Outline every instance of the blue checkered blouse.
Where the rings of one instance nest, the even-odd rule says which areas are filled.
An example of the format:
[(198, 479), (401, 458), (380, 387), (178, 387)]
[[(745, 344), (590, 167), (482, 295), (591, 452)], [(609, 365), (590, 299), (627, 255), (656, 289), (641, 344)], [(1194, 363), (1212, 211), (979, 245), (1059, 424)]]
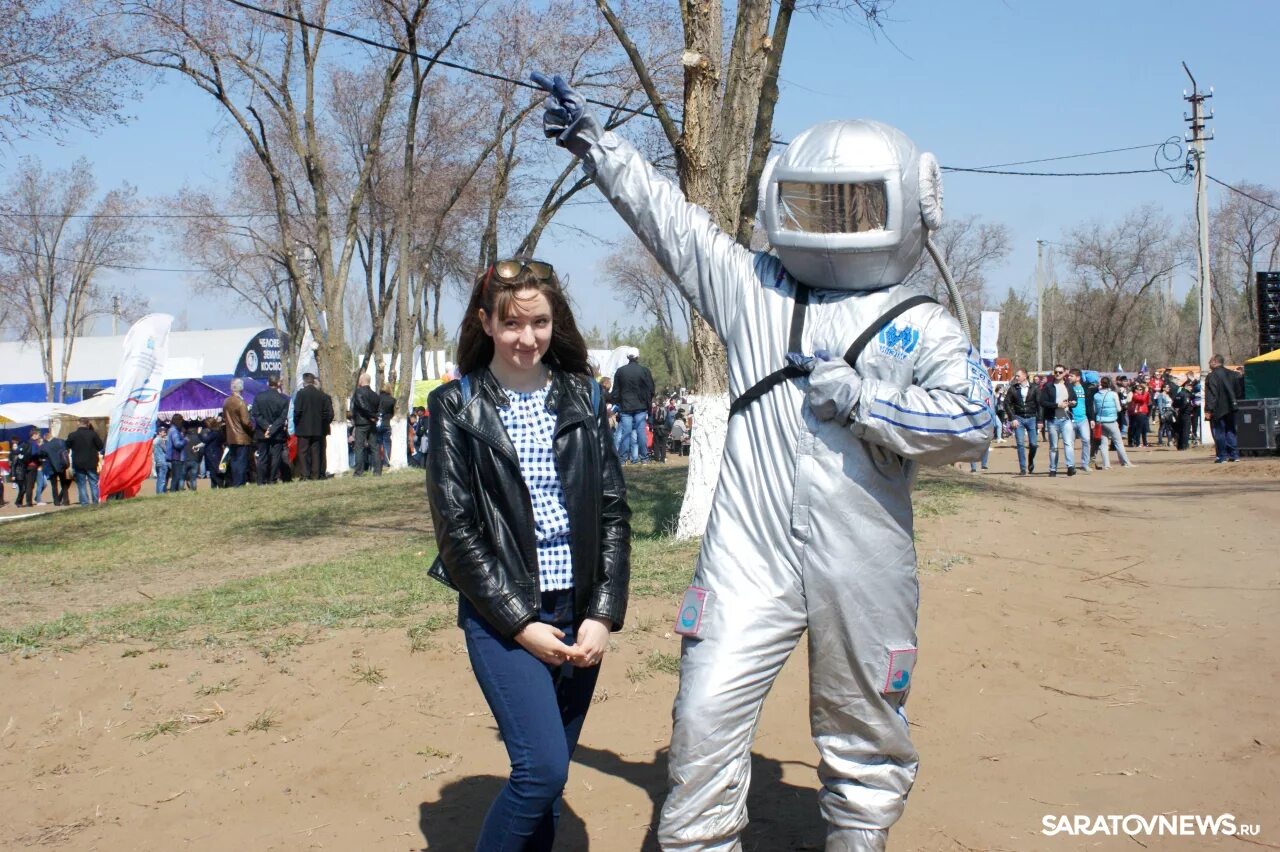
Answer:
[(539, 582), (542, 592), (573, 588), (573, 578), (569, 518), (554, 456), (553, 441), (556, 418), (546, 407), (548, 387), (526, 393), (503, 389), (511, 404), (498, 409), (502, 421), (519, 457), (521, 473), (531, 496), (539, 567)]

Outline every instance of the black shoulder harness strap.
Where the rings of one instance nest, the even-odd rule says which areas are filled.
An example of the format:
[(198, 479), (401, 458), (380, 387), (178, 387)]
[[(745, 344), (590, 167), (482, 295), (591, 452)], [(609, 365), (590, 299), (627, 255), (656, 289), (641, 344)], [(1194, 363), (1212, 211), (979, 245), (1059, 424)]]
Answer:
[[(921, 304), (936, 303), (935, 299), (926, 295), (916, 295), (897, 303), (882, 314), (864, 330), (844, 354), (844, 361), (853, 366), (868, 343), (885, 327), (904, 312)], [(763, 378), (733, 401), (730, 407), (730, 417), (738, 414), (785, 380), (806, 375), (806, 371), (795, 365), (789, 364)], [(809, 298), (809, 287), (798, 281), (787, 352), (801, 352), (804, 320)]]
[[(734, 400), (731, 405), (729, 414), (730, 418), (742, 411), (783, 381), (805, 375), (805, 371), (797, 366), (790, 363), (764, 377)], [(804, 284), (797, 281), (788, 345), (788, 352), (800, 352), (802, 345), (802, 335), (810, 288)]]

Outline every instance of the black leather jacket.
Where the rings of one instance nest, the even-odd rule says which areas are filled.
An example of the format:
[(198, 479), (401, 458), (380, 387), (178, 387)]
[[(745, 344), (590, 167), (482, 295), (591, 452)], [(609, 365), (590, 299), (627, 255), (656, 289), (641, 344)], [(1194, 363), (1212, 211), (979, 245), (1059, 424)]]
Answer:
[[(429, 575), (459, 590), (497, 631), (509, 638), (538, 617), (540, 597), (532, 502), (520, 471), (518, 456), (496, 409), (508, 402), (500, 386), (486, 367), (470, 375), (472, 395), (464, 407), (460, 381), (451, 381), (429, 394), (427, 489), (439, 553)], [(553, 444), (570, 523), (576, 621), (592, 616), (609, 620), (616, 631), (623, 625), (628, 599), (630, 540), (629, 510), (624, 481), (608, 426), (604, 400), (591, 412), (591, 390), (586, 378), (554, 370), (546, 405), (557, 417)]]
[(1024, 402), (1017, 386), (1011, 383), (1006, 389), (1004, 400), (1004, 406), (1007, 416), (1011, 419), (1015, 417), (1044, 419), (1039, 400), (1039, 388), (1035, 383), (1029, 382), (1027, 386), (1026, 397)]

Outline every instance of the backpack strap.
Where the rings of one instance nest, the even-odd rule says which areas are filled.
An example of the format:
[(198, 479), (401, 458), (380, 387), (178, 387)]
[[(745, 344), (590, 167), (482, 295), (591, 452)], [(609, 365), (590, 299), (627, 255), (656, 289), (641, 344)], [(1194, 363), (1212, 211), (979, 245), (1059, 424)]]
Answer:
[(463, 407), (465, 407), (470, 400), (472, 393), (471, 383), (469, 375), (464, 375), (459, 378)]
[(916, 295), (903, 300), (890, 308), (864, 330), (844, 354), (844, 359), (851, 367), (855, 366), (856, 361), (868, 343), (896, 318), (908, 310), (922, 304), (933, 303), (937, 304), (936, 299), (926, 295)]
[[(805, 375), (805, 371), (796, 365), (788, 364), (763, 378), (733, 401), (730, 407), (729, 417), (740, 413), (783, 381)], [(788, 352), (800, 352), (802, 348), (802, 334), (810, 291), (807, 285), (797, 282), (788, 345)]]

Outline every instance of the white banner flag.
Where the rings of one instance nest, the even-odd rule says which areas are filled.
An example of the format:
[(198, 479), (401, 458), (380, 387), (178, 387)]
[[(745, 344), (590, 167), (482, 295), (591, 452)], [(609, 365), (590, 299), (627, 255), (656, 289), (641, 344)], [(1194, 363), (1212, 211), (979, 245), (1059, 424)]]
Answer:
[(115, 404), (112, 410), (100, 476), (100, 496), (105, 501), (111, 494), (134, 497), (150, 473), (152, 457), (151, 449), (168, 350), (168, 340), (173, 317), (166, 314), (149, 314), (130, 327), (124, 341), (124, 352), (115, 387)]
[(980, 336), (980, 358), (984, 361), (994, 362), (998, 355), (998, 342), (1001, 312), (991, 311), (982, 311), (981, 315)]

